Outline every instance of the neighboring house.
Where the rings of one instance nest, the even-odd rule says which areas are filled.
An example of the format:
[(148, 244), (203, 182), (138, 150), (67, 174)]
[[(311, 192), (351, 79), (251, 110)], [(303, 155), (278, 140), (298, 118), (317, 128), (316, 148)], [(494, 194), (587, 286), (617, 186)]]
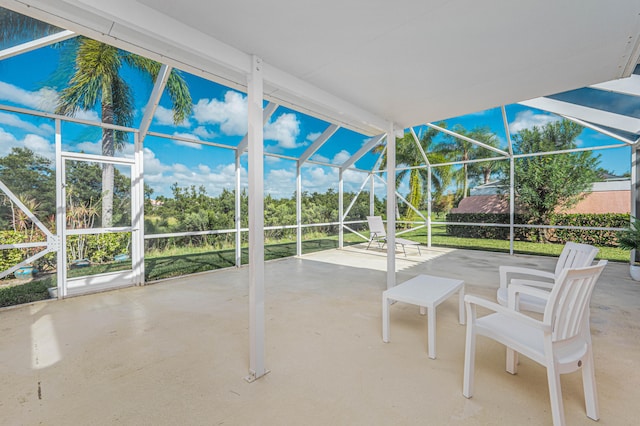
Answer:
[[(591, 192), (573, 207), (562, 211), (564, 213), (630, 213), (630, 179), (626, 178), (613, 177), (601, 182), (593, 183)], [(508, 187), (501, 182), (497, 181), (475, 187), (470, 190), (470, 196), (461, 200), (457, 208), (452, 209), (450, 213), (509, 213), (509, 199), (502, 194), (508, 193)], [(518, 210), (516, 202), (516, 212)]]

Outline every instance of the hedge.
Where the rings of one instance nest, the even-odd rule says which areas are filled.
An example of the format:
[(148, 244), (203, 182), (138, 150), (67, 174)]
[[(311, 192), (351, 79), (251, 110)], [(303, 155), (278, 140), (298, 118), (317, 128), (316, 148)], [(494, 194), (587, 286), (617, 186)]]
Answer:
[[(557, 214), (552, 217), (550, 221), (552, 225), (569, 226), (603, 227), (620, 228), (625, 228), (629, 226), (630, 218), (630, 214)], [(585, 243), (600, 246), (618, 246), (616, 231), (579, 230), (563, 229), (556, 229), (553, 235), (554, 242), (564, 243), (570, 241)]]
[[(630, 218), (629, 214), (553, 214), (550, 220), (550, 225), (623, 228), (628, 226)], [(564, 243), (571, 241), (590, 244), (600, 246), (618, 246), (616, 231), (575, 230), (565, 229), (555, 229), (548, 234), (551, 242)], [(446, 225), (447, 233), (452, 236), (467, 238), (479, 238), (509, 240), (509, 227), (501, 227), (460, 225)], [(464, 222), (509, 224), (509, 214), (503, 213), (449, 213), (446, 217), (446, 222)], [(519, 228), (515, 227), (515, 240), (534, 241), (538, 230), (527, 228)], [(527, 223), (527, 219), (524, 215), (515, 214), (515, 224)]]
[[(509, 227), (482, 226), (460, 225), (446, 225), (447, 234), (457, 237), (468, 238), (498, 239), (505, 240), (509, 240)], [(509, 214), (499, 213), (450, 213), (446, 215), (446, 222), (494, 223), (501, 224), (509, 224), (510, 220)], [(531, 230), (523, 228), (515, 228), (515, 239), (526, 241), (530, 239)], [(515, 215), (515, 223), (524, 223), (524, 217), (521, 215)]]

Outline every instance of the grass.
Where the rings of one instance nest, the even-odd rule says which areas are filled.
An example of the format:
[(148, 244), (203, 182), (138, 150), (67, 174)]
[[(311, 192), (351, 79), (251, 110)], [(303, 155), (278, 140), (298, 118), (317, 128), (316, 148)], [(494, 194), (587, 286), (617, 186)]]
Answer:
[[(509, 240), (484, 239), (466, 238), (447, 236), (445, 225), (432, 225), (432, 245), (436, 246), (500, 252), (509, 252)], [(558, 256), (562, 250), (564, 244), (548, 244), (519, 241), (514, 241), (514, 253), (547, 256)], [(629, 262), (629, 251), (614, 247), (599, 247), (600, 250), (596, 259), (604, 259), (612, 261)], [(425, 227), (424, 228), (401, 235), (406, 238), (412, 239), (421, 243), (426, 244), (427, 240), (427, 231)]]
[[(145, 257), (145, 281), (151, 281), (235, 266), (235, 249), (216, 249), (212, 247), (198, 247), (190, 246), (173, 248), (166, 251), (149, 251)], [(53, 275), (45, 278), (0, 288), (0, 307), (32, 302), (49, 298), (47, 287), (56, 287), (56, 277)], [(432, 230), (432, 244), (436, 246), (500, 252), (509, 252), (509, 241), (501, 240), (462, 238), (448, 236), (444, 225), (433, 225)], [(563, 244), (545, 244), (516, 241), (513, 246), (516, 253), (549, 256), (558, 256), (563, 248)], [(130, 268), (129, 262), (96, 265), (69, 270), (68, 274), (70, 278), (118, 271)], [(272, 260), (296, 255), (296, 241), (285, 241), (265, 244), (265, 260)], [(338, 236), (319, 237), (314, 234), (311, 238), (304, 240), (302, 246), (303, 254), (337, 248), (338, 244)], [(629, 262), (629, 251), (611, 247), (600, 247), (598, 259), (625, 262)], [(401, 236), (425, 244), (427, 240), (427, 230), (423, 229), (406, 233)], [(344, 245), (351, 245), (365, 242), (355, 234), (344, 232)], [(248, 264), (248, 249), (245, 245), (241, 251), (242, 264)]]
[(32, 302), (35, 301), (49, 299), (48, 288), (54, 285), (50, 278), (39, 280), (34, 280), (24, 283), (0, 288), (0, 307), (3, 307)]

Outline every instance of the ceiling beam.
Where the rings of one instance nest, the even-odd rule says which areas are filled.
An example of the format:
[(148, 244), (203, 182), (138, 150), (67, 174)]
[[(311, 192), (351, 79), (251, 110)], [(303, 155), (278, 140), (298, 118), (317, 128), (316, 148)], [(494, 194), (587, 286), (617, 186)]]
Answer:
[(77, 34), (71, 31), (66, 30), (54, 34), (7, 48), (0, 51), (0, 60), (2, 60), (38, 49), (43, 47), (69, 39), (77, 36)]
[(312, 145), (308, 147), (298, 160), (298, 166), (300, 166), (305, 162), (339, 129), (339, 126), (335, 124), (331, 124), (324, 132), (315, 139)]
[(173, 67), (163, 64), (160, 69), (156, 78), (155, 83), (144, 111), (144, 113), (139, 130), (139, 139), (142, 144), (147, 134), (154, 115), (172, 70)]
[(468, 137), (433, 124), (431, 123), (426, 123), (427, 126), (459, 139), (461, 139), (479, 146), (499, 154), (506, 157), (509, 157), (509, 153), (500, 149), (484, 143)]
[(612, 92), (627, 95), (636, 96), (640, 96), (640, 75), (633, 74), (630, 77), (593, 85), (589, 86), (590, 88)]
[(363, 156), (380, 143), (380, 141), (387, 135), (383, 133), (372, 138), (365, 144), (353, 155), (340, 166), (340, 171), (342, 172), (351, 166)]
[(551, 112), (558, 115), (571, 117), (599, 125), (627, 132), (633, 134), (640, 134), (640, 119), (610, 112), (548, 98), (541, 97), (518, 103), (521, 105), (546, 111)]
[[(267, 123), (270, 118), (278, 107), (278, 105), (270, 102), (263, 110), (263, 127)], [(243, 138), (236, 148), (237, 155), (242, 155), (245, 150), (247, 149), (248, 145), (248, 132)]]

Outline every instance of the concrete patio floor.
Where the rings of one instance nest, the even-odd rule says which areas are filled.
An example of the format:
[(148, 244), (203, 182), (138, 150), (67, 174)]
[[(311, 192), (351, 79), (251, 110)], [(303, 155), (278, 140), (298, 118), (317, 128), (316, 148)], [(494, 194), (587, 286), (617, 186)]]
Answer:
[[(545, 369), (522, 356), (518, 376), (504, 372), (505, 348), (487, 339), (478, 339), (475, 397), (467, 399), (462, 396), (465, 327), (458, 324), (456, 295), (443, 303), (437, 310), (437, 360), (427, 358), (426, 317), (419, 315), (417, 307), (398, 303), (391, 307), (391, 343), (381, 341), (381, 293), (385, 288), (386, 253), (357, 246), (266, 263), (266, 364), (271, 373), (251, 384), (242, 380), (248, 373), (248, 269), (231, 269), (164, 281), (157, 284), (0, 310), (0, 424), (5, 425), (383, 425), (549, 425), (551, 420)], [(640, 284), (628, 279), (628, 265), (609, 263), (599, 281), (592, 300), (592, 329), (601, 418), (599, 425), (638, 425), (640, 390)], [(500, 263), (552, 269), (556, 259), (438, 248), (398, 257), (398, 283), (420, 273), (464, 279), (469, 293), (494, 299)], [(569, 425), (596, 425), (585, 414), (580, 372), (562, 376), (566, 420)]]

